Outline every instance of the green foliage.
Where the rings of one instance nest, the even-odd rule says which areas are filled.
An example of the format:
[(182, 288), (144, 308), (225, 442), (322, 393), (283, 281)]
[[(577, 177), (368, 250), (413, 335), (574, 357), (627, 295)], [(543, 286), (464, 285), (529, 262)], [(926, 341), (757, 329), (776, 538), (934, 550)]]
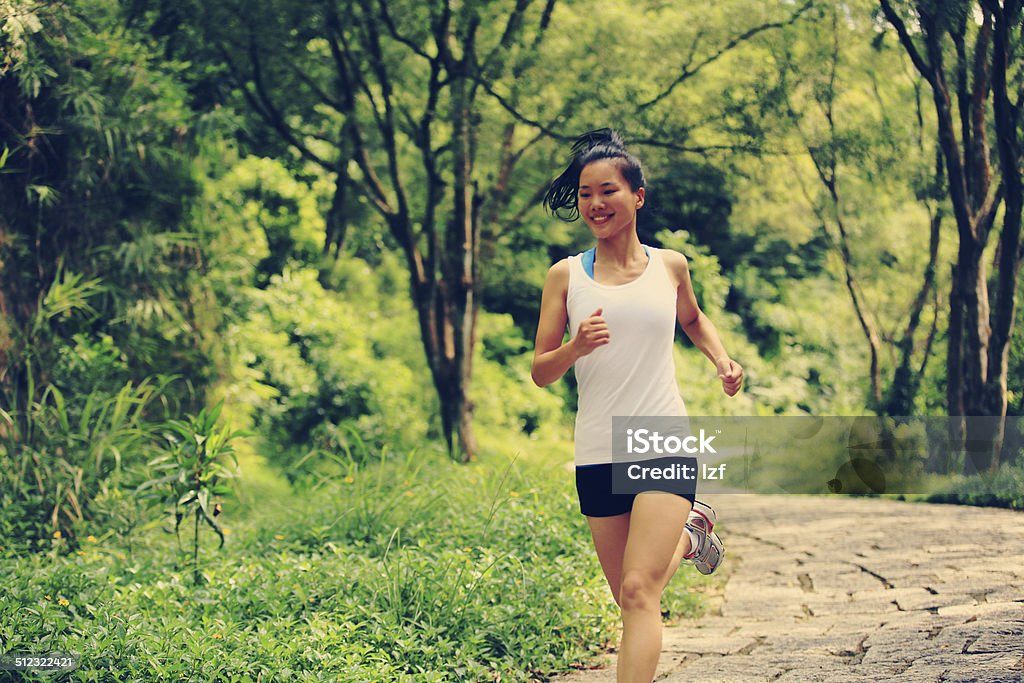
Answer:
[(147, 463), (153, 474), (163, 475), (141, 484), (135, 492), (143, 497), (173, 502), (174, 532), (181, 548), (180, 526), (191, 507), (194, 520), (194, 532), (192, 550), (193, 582), (198, 585), (202, 582), (199, 559), (201, 521), (209, 526), (220, 538), (220, 548), (224, 545), (224, 535), (216, 519), (222, 508), (216, 497), (230, 495), (233, 491), (223, 480), (236, 475), (226, 467), (229, 457), (237, 467), (232, 441), (242, 435), (226, 426), (217, 427), (222, 405), (218, 404), (211, 410), (204, 409), (189, 420), (169, 420), (165, 425), (164, 437), (168, 444), (168, 452)]
[(927, 502), (946, 503), (1007, 508), (1024, 511), (1024, 461), (1012, 464), (1003, 462), (995, 472), (988, 472), (967, 477), (960, 477), (951, 482), (946, 483), (940, 488), (926, 497)]
[(280, 161), (257, 157), (236, 158), (237, 152), (219, 145), (216, 151), (232, 163), (222, 174), (208, 181), (205, 191), (205, 209), (202, 228), (210, 255), (210, 271), (222, 297), (229, 300), (238, 286), (250, 285), (265, 288), (273, 275), (281, 275), (286, 267), (295, 262), (316, 265), (323, 247), (325, 224), (321, 204), (326, 198), (330, 184), (321, 177), (309, 183), (295, 179)]
[[(128, 381), (141, 382), (149, 377), (179, 373), (188, 380), (164, 389), (169, 401), (195, 400), (190, 389), (203, 383), (208, 364), (194, 319), (195, 279), (186, 274), (203, 261), (187, 231), (188, 203), (198, 190), (191, 172), (191, 127), (196, 119), (186, 107), (178, 77), (184, 65), (164, 61), (146, 38), (124, 30), (116, 2), (30, 3), (10, 0), (4, 3), (0, 47), (0, 116), (6, 124), (0, 131), (4, 182), (0, 184), (0, 261), (4, 262), (3, 323), (0, 327), (0, 404), (24, 413), (33, 397), (27, 392), (25, 363), (35, 363), (36, 383), (60, 386), (69, 405), (77, 405), (99, 385), (112, 392)], [(116, 363), (104, 363), (94, 378), (81, 363), (68, 367), (69, 355), (99, 343)]]
[(210, 255), (208, 284), (220, 305), (216, 325), (224, 342), (220, 352), (224, 375), (216, 390), (235, 422), (258, 434), (260, 449), (275, 454), (270, 460), (298, 479), (331, 460), (331, 452), (347, 450), (355, 458), (374, 458), (387, 449), (418, 446), (428, 437), (435, 401), (419, 338), (415, 316), (408, 302), (407, 278), (393, 253), (376, 254), (374, 265), (357, 258), (320, 260), (325, 224), (320, 208), (330, 195), (322, 176), (296, 181), (279, 161), (251, 157), (238, 160), (232, 149), (220, 150), (228, 164), (209, 180), (202, 215), (204, 241)]
[(130, 373), (126, 354), (116, 346), (113, 338), (108, 333), (96, 336), (83, 333), (75, 333), (67, 343), (56, 348), (57, 356), (52, 371), (66, 393), (77, 396), (87, 394), (91, 391), (102, 391), (109, 394), (117, 393), (121, 379)]
[(238, 308), (245, 314), (226, 329), (232, 348), (231, 384), (224, 387), (226, 397), (244, 408), (256, 429), (277, 454), (273, 461), (285, 468), (310, 451), (345, 448), (355, 434), (375, 454), (386, 448), (420, 444), (427, 437), (432, 405), (430, 379), (417, 342), (416, 323), (402, 293), (374, 292), (376, 281), (367, 265), (355, 261), (339, 265), (332, 276), (345, 284), (337, 291), (323, 289), (316, 270), (291, 267), (272, 279), (266, 289), (248, 288)]
[(102, 507), (93, 511), (93, 502), (110, 497), (112, 491), (129, 484), (137, 476), (147, 457), (156, 451), (157, 430), (148, 413), (154, 409), (170, 381), (165, 379), (158, 383), (126, 384), (113, 395), (101, 389), (85, 395), (78, 394), (81, 404), (71, 406), (57, 385), (41, 386), (25, 411), (0, 411), (0, 455), (5, 465), (0, 471), (0, 530), (10, 547), (28, 551), (51, 548), (51, 539), (63, 540), (62, 547), (72, 548), (79, 543), (78, 532), (85, 523), (103, 524), (106, 518)]
[(718, 258), (712, 254), (708, 248), (693, 241), (686, 230), (663, 230), (655, 235), (664, 247), (684, 254), (687, 258), (695, 294), (699, 305), (709, 316), (717, 317), (725, 312), (725, 305), (730, 286), (727, 278), (723, 276)]
[(74, 335), (75, 347), (64, 344), (54, 329), (97, 314), (91, 300), (104, 290), (98, 279), (88, 280), (61, 268), (27, 323), (15, 332), (2, 374), (13, 380), (0, 388), (0, 457), (5, 466), (0, 469), (0, 526), (15, 546), (23, 550), (39, 550), (50, 547), (51, 536), (74, 544), (76, 527), (88, 520), (102, 520), (92, 509), (93, 500), (110, 494), (145, 459), (155, 439), (149, 413), (171, 384), (168, 378), (147, 379), (138, 384), (124, 380), (123, 366), (117, 362), (120, 354), (107, 337), (101, 342), (99, 353), (90, 349), (90, 336), (83, 334)]
[[(114, 539), (85, 540), (80, 554), (54, 560), (39, 555), (4, 561), (5, 574), (13, 578), (0, 585), (0, 631), (9, 650), (48, 648), (82, 653), (81, 666), (69, 679), (138, 678), (228, 680), (292, 674), (304, 680), (380, 681), (531, 680), (584, 663), (615, 635), (616, 612), (574, 499), (570, 474), (559, 465), (503, 460), (461, 466), (438, 454), (409, 453), (408, 457), (351, 468), (348, 475), (326, 481), (319, 490), (262, 498), (223, 531), (233, 536), (217, 564), (204, 567), (205, 583), (195, 587), (184, 568), (168, 571), (161, 558), (169, 539), (158, 531), (140, 536), (134, 558), (126, 557)], [(708, 579), (685, 569), (673, 579), (680, 593), (708, 583)], [(693, 616), (700, 606), (682, 599), (664, 605), (676, 615)]]
[(480, 342), (474, 368), (474, 383), (472, 395), (475, 420), (483, 428), (479, 437), (483, 448), (496, 447), (505, 452), (520, 446), (516, 441), (522, 438), (523, 448), (536, 447), (537, 442), (549, 442), (560, 435), (566, 403), (556, 392), (540, 391), (533, 385), (530, 375), (533, 353), (532, 345), (522, 335), (510, 316), (483, 312), (478, 321)]

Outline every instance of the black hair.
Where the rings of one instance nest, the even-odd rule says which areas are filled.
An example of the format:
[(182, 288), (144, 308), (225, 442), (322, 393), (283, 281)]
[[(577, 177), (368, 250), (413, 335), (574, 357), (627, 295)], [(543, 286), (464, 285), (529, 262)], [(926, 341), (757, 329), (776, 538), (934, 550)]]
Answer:
[(581, 172), (585, 166), (592, 162), (603, 159), (610, 159), (616, 164), (625, 179), (629, 184), (633, 192), (645, 187), (646, 183), (640, 160), (629, 152), (619, 134), (610, 128), (602, 128), (585, 133), (577, 138), (572, 146), (569, 165), (559, 176), (552, 181), (542, 200), (543, 205), (558, 218), (570, 222), (579, 218), (578, 199), (578, 191)]

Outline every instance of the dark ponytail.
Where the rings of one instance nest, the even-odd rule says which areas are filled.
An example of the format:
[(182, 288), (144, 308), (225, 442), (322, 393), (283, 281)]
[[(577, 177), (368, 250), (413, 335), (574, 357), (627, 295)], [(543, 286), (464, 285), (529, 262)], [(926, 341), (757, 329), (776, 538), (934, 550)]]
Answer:
[(552, 181), (542, 201), (543, 205), (552, 213), (560, 219), (571, 222), (579, 218), (578, 201), (578, 188), (582, 169), (589, 163), (603, 159), (612, 159), (634, 192), (646, 186), (642, 166), (639, 160), (627, 150), (621, 137), (611, 128), (603, 128), (585, 133), (577, 138), (572, 147), (569, 165), (559, 176)]

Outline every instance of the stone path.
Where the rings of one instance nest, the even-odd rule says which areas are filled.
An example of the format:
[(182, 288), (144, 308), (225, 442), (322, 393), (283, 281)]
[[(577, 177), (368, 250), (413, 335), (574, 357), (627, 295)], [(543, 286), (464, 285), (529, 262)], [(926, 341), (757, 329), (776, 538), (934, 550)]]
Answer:
[[(973, 681), (1024, 683), (1024, 512), (843, 497), (722, 495), (707, 498), (719, 513), (719, 529), (726, 545), (730, 574), (721, 603), (702, 619), (666, 629), (657, 680), (672, 683), (687, 681), (735, 683), (770, 681)], [(559, 683), (607, 683), (615, 680), (613, 659), (605, 669), (578, 672), (555, 680)]]

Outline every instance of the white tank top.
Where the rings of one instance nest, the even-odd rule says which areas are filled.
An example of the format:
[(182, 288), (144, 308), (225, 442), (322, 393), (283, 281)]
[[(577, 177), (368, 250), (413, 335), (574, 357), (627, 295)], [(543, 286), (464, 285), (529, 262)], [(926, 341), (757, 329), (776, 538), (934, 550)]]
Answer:
[(609, 328), (610, 342), (577, 360), (574, 365), (579, 397), (575, 428), (575, 466), (612, 463), (612, 416), (686, 416), (686, 410), (677, 385), (673, 355), (677, 296), (663, 261), (661, 250), (648, 247), (649, 257), (647, 267), (637, 279), (622, 285), (606, 285), (598, 283), (585, 272), (580, 255), (569, 257), (569, 282), (566, 301), (570, 334), (574, 337), (581, 322), (599, 308)]

